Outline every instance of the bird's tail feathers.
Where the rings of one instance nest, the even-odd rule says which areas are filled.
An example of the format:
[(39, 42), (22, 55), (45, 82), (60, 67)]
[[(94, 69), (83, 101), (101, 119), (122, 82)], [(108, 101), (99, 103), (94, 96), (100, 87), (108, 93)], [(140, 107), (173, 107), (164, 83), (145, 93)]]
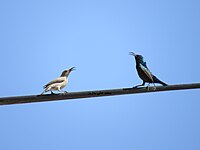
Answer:
[(161, 81), (159, 83), (163, 85), (164, 86), (166, 86), (169, 85)]
[(160, 80), (155, 76), (153, 76), (153, 79), (155, 83), (158, 83), (164, 85), (162, 86), (166, 86), (169, 85), (165, 83)]
[(43, 86), (44, 89), (48, 88), (49, 84), (47, 84)]

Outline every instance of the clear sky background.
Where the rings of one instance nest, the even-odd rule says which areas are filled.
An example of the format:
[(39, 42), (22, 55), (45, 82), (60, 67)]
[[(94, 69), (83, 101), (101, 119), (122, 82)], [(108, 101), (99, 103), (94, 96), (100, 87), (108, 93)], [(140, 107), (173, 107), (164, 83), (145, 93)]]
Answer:
[[(142, 82), (138, 76), (135, 67), (135, 61), (128, 53), (132, 51), (144, 56), (151, 71), (159, 78), (169, 84), (193, 83), (200, 82), (199, 60), (200, 56), (200, 0), (101, 0), (97, 1), (87, 0), (4, 0), (0, 0), (0, 16), (1, 86), (0, 97), (11, 96), (40, 94), (44, 84), (60, 75), (63, 70), (74, 66), (78, 69), (70, 74), (68, 86), (64, 89), (69, 92), (76, 91), (131, 87)], [(104, 150), (177, 150), (200, 149), (200, 90), (188, 90), (186, 91), (178, 91), (96, 98), (68, 101), (51, 102), (4, 106), (0, 106), (0, 149), (5, 150)]]

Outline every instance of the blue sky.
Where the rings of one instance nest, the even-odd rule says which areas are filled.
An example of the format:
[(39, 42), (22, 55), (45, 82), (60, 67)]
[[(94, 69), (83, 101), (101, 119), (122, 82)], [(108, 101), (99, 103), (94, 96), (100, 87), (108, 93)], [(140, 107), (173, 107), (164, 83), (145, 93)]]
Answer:
[[(142, 83), (136, 72), (134, 59), (128, 55), (129, 51), (141, 54), (145, 57), (148, 67), (157, 77), (169, 84), (194, 83), (200, 81), (199, 61), (200, 49), (199, 41), (200, 37), (200, 2), (196, 0), (150, 0), (105, 0), (97, 1), (87, 0), (83, 1), (77, 0), (58, 0), (54, 1), (28, 0), (0, 0), (0, 43), (1, 57), (0, 62), (1, 66), (1, 97), (10, 96), (39, 94), (43, 91), (42, 86), (59, 75), (63, 70), (74, 66), (78, 69), (70, 74), (68, 86), (64, 89), (69, 92), (76, 91), (129, 87)], [(141, 150), (177, 150), (200, 149), (200, 124), (199, 117), (200, 111), (199, 90), (190, 90), (186, 91), (179, 91), (121, 96), (85, 99), (78, 100), (4, 106), (0, 107), (1, 128), (0, 141), (0, 148), (6, 150), (33, 150), (37, 149), (60, 150), (103, 150), (130, 150), (134, 149)]]

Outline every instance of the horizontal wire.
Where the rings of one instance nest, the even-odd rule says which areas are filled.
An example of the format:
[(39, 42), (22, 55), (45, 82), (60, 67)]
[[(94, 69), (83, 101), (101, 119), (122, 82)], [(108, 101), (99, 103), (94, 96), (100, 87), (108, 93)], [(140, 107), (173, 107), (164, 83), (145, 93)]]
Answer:
[(158, 92), (165, 91), (180, 90), (195, 89), (200, 88), (200, 83), (192, 83), (190, 84), (182, 84), (163, 86), (157, 86), (148, 88), (144, 87), (136, 88), (123, 88), (115, 89), (99, 90), (85, 91), (65, 93), (55, 94), (36, 95), (18, 96), (8, 97), (4, 97), (0, 98), (0, 105), (20, 104), (25, 103), (44, 102), (51, 101), (68, 100), (84, 98), (100, 97), (105, 96), (125, 95), (126, 94), (136, 94), (141, 93)]

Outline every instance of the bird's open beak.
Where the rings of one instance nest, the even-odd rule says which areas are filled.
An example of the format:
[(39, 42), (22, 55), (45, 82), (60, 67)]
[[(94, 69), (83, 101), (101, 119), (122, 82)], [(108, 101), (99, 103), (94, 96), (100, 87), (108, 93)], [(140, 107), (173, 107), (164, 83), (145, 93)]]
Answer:
[(137, 56), (136, 55), (134, 52), (129, 52), (129, 55)]
[(76, 69), (74, 68), (76, 67), (73, 67), (69, 69), (70, 72)]

